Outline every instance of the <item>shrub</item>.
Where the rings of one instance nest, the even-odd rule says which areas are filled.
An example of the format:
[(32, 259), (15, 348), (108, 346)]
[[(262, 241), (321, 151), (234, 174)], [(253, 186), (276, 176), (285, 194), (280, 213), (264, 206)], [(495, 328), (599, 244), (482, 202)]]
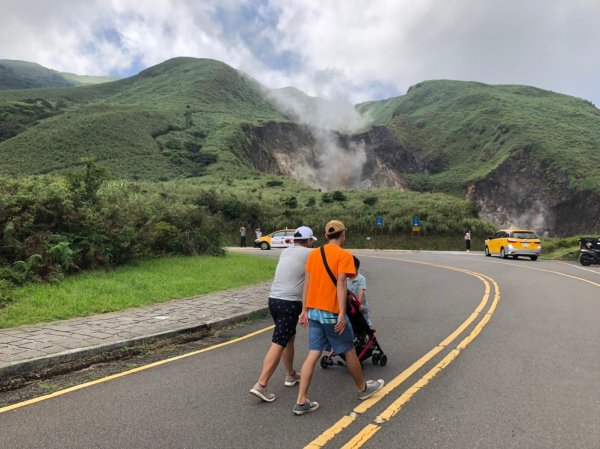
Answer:
[(281, 186), (283, 185), (283, 181), (279, 180), (270, 180), (266, 182), (266, 186), (269, 187), (274, 187)]
[(12, 296), (11, 292), (13, 285), (8, 281), (0, 278), (0, 309), (4, 307), (12, 301)]
[(374, 196), (368, 196), (370, 197), (366, 197), (363, 201), (364, 204), (371, 206), (375, 205), (378, 201), (378, 198)]
[(291, 196), (284, 199), (283, 204), (287, 207), (291, 209), (295, 209), (297, 206), (297, 199), (295, 196)]
[(322, 199), (321, 197), (322, 203), (329, 204), (327, 203), (332, 203), (333, 201), (332, 195), (329, 193), (327, 192), (322, 194)]
[(346, 196), (343, 192), (339, 191), (334, 191), (331, 196), (332, 200), (341, 202), (346, 201), (347, 197)]

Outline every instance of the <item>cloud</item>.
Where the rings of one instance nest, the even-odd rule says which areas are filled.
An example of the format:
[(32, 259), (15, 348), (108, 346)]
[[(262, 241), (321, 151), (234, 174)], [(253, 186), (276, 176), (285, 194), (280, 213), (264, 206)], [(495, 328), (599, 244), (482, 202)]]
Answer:
[(275, 88), (293, 85), (309, 94), (333, 98), (347, 96), (353, 102), (401, 94), (415, 83), (428, 79), (462, 79), (497, 84), (526, 84), (590, 99), (599, 105), (600, 60), (596, 56), (600, 31), (595, 22), (600, 15), (600, 4), (595, 0), (491, 0), (487, 1), (465, 0), (446, 1), (442, 0), (329, 0), (325, 2), (317, 0), (147, 0), (62, 0), (58, 2), (27, 0), (3, 0), (0, 22), (0, 58), (21, 59), (36, 62), (51, 68), (83, 74), (130, 74), (174, 56), (195, 56), (221, 60), (247, 73), (269, 87)]

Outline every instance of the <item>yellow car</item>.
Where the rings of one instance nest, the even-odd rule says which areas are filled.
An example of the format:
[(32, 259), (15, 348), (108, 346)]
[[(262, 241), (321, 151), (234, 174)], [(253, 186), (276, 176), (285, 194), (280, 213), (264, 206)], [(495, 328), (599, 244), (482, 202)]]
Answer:
[(520, 256), (527, 256), (534, 262), (541, 254), (542, 248), (540, 238), (531, 230), (509, 229), (499, 231), (485, 240), (485, 256), (498, 255), (505, 259), (509, 257), (516, 259)]
[(261, 237), (255, 240), (255, 247), (259, 247), (263, 250), (268, 250), (272, 248), (285, 248), (294, 244), (294, 239), (295, 229), (289, 229), (285, 229), (276, 231), (267, 235)]

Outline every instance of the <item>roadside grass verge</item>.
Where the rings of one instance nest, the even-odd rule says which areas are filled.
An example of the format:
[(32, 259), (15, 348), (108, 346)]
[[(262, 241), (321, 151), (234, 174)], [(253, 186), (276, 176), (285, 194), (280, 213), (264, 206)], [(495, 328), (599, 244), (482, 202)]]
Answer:
[(47, 284), (31, 284), (15, 289), (12, 293), (13, 301), (0, 310), (0, 328), (7, 328), (21, 325), (60, 320), (122, 310), (187, 297), (253, 284), (272, 279), (277, 262), (276, 259), (233, 253), (222, 257), (199, 256), (195, 257), (170, 257), (151, 260), (132, 265), (123, 266), (109, 271), (97, 270), (70, 277), (57, 285)]
[(574, 237), (544, 239), (542, 243), (543, 250), (542, 255), (542, 259), (567, 260), (578, 260), (579, 254), (579, 239), (584, 236), (573, 236)]

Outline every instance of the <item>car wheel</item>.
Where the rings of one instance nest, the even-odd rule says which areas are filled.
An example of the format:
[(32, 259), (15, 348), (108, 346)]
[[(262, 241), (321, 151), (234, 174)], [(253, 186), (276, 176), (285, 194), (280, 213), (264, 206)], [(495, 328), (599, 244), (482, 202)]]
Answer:
[(491, 254), (488, 247), (486, 246), (484, 250), (485, 256), (490, 257), (491, 255)]
[(538, 256), (530, 256), (531, 261), (536, 261), (538, 258)]
[(582, 254), (580, 257), (580, 261), (581, 265), (585, 266), (589, 266), (593, 263), (593, 259), (588, 255), (586, 254)]
[(508, 257), (505, 252), (505, 249), (503, 248), (501, 248), (500, 253), (500, 257), (504, 259), (507, 259)]
[(266, 242), (261, 242), (260, 246), (261, 250), (269, 250), (270, 248), (269, 244)]

